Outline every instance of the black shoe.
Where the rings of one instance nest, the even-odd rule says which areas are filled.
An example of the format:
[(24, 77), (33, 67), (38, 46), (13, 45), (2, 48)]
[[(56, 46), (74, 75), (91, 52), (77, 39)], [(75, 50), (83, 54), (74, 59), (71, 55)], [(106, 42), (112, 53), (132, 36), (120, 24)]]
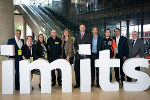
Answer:
[(60, 83), (57, 84), (61, 87), (63, 85)]
[(56, 83), (52, 83), (52, 87), (56, 85)]
[(39, 88), (41, 88), (41, 85), (39, 83)]
[(14, 90), (18, 91), (21, 89), (18, 88)]
[(99, 83), (98, 85), (97, 83), (96, 87), (100, 87)]
[(74, 88), (79, 88), (80, 86), (79, 85), (75, 85)]
[(95, 86), (94, 85), (94, 82), (92, 82), (91, 87)]

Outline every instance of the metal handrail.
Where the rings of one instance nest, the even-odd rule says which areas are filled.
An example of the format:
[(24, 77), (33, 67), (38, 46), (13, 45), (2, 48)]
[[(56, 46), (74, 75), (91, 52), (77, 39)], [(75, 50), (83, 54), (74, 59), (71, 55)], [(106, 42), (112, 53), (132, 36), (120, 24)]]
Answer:
[(34, 23), (42, 32), (46, 34), (45, 30), (43, 30), (43, 26), (42, 28), (32, 16), (31, 18), (31, 16), (24, 7), (20, 4), (19, 5), (22, 9), (29, 17)]
[[(53, 27), (51, 28), (55, 29), (60, 33), (62, 33), (62, 29), (61, 31), (58, 27), (54, 26), (56, 25), (49, 20), (51, 20), (44, 12), (37, 8), (37, 6), (33, 5), (31, 5), (27, 6), (31, 9), (33, 10), (31, 11), (35, 11), (32, 13), (35, 13), (36, 17), (38, 14), (39, 18), (40, 18), (50, 27)], [(33, 8), (33, 6), (34, 6), (34, 7)], [(50, 25), (51, 25), (51, 26), (50, 26)]]

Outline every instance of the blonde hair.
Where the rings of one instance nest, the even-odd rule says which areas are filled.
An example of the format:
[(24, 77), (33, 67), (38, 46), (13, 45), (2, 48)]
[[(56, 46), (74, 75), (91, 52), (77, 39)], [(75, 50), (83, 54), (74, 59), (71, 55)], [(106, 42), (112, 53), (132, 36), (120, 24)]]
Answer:
[(69, 29), (65, 29), (62, 34), (62, 38), (65, 38), (64, 34), (67, 30), (68, 33), (68, 37), (72, 36), (71, 35)]

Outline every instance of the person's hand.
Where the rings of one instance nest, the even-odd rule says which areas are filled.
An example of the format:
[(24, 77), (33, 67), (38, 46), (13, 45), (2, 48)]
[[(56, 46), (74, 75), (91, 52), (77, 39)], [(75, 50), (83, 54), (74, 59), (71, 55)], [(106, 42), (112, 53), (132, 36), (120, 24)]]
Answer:
[(15, 60), (15, 58), (9, 58), (9, 60)]
[(80, 56), (85, 56), (82, 54), (80, 54)]
[(69, 63), (69, 55), (66, 59)]
[(27, 60), (29, 59), (23, 58), (23, 60)]
[(123, 56), (123, 61), (127, 60), (127, 57)]
[(140, 58), (140, 56), (138, 55), (136, 55), (136, 58)]
[[(85, 56), (82, 54), (80, 54), (80, 56)], [(79, 53), (79, 50), (76, 51)]]

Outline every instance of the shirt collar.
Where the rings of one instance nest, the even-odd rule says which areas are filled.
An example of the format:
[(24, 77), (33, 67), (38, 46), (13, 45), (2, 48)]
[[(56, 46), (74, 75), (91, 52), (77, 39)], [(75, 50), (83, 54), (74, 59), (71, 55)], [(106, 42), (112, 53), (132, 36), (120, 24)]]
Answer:
[(84, 31), (83, 33), (79, 32), (84, 35), (85, 33)]
[[(96, 37), (97, 40), (98, 36), (98, 34)], [(93, 39), (96, 39), (94, 37), (93, 35)]]
[(136, 37), (136, 39), (132, 39), (132, 41), (135, 40), (136, 42), (137, 39)]
[(121, 36), (117, 37), (116, 35), (116, 39), (119, 39), (120, 37)]

